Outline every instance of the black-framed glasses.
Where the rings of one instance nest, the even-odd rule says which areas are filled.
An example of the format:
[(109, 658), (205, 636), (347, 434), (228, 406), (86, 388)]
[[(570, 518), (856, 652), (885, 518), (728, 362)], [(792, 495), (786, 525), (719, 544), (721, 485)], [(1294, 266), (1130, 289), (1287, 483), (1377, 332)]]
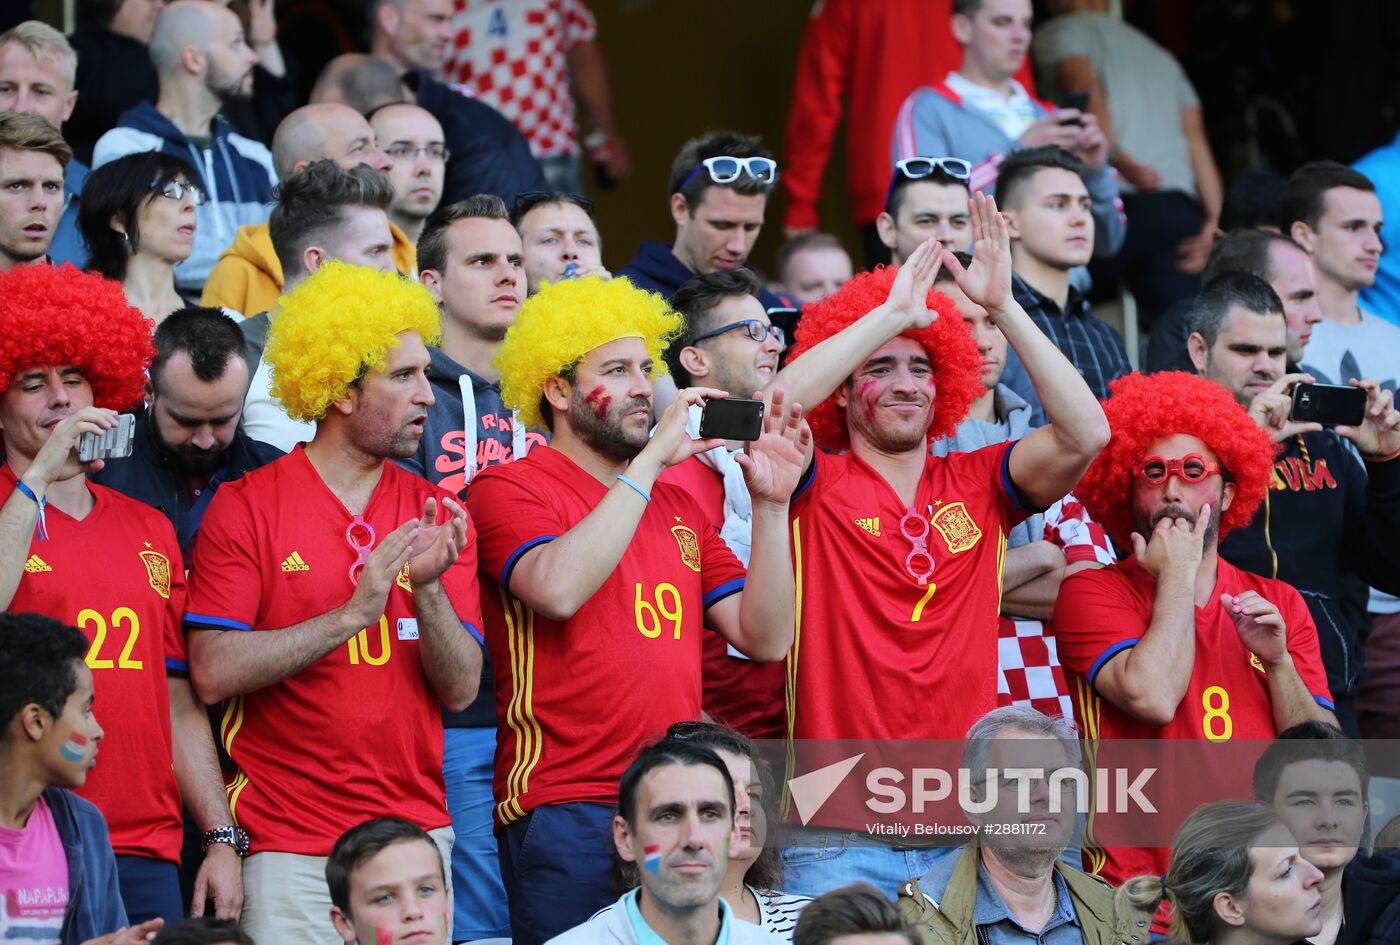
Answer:
[(196, 206), (203, 205), (207, 198), (199, 186), (179, 178), (173, 178), (165, 182), (158, 181), (152, 182), (150, 189), (158, 191), (164, 197), (178, 201), (183, 199), (188, 193)]
[(743, 328), (750, 339), (759, 343), (765, 342), (770, 335), (774, 337), (780, 346), (786, 347), (786, 338), (783, 329), (775, 325), (765, 323), (755, 319), (748, 319), (726, 325), (704, 334), (695, 338), (693, 342), (697, 342), (721, 335), (737, 329)]
[(446, 162), (450, 157), (451, 151), (442, 143), (434, 143), (423, 146), (414, 146), (407, 144), (395, 144), (385, 149), (385, 153), (394, 160), (411, 159), (416, 159), (420, 154), (424, 154), (431, 159)]
[(554, 203), (571, 203), (578, 206), (591, 216), (595, 204), (589, 199), (581, 195), (563, 192), (541, 191), (519, 192), (515, 198), (512, 211), (512, 219), (518, 223), (526, 214), (540, 205)]
[(972, 164), (964, 159), (952, 157), (914, 156), (897, 161), (886, 194), (885, 203), (887, 207), (896, 186), (901, 179), (913, 181), (929, 177), (939, 172), (954, 180), (965, 182), (970, 180)]
[(763, 157), (738, 157), (721, 155), (704, 159), (683, 181), (676, 192), (684, 191), (702, 172), (707, 172), (712, 182), (723, 185), (737, 181), (742, 174), (746, 173), (762, 184), (773, 184), (777, 179), (777, 161)]

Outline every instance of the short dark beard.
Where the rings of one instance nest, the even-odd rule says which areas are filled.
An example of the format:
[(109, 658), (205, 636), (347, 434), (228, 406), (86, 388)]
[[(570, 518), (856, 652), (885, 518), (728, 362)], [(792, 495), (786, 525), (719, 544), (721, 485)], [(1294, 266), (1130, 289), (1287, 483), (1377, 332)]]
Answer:
[(568, 416), (571, 428), (588, 447), (603, 457), (618, 462), (630, 462), (646, 446), (646, 438), (640, 443), (632, 442), (623, 428), (620, 418), (624, 412), (629, 412), (640, 406), (650, 406), (643, 400), (632, 400), (620, 405), (608, 408), (604, 417), (599, 418), (593, 405), (588, 402), (580, 388), (575, 386), (572, 391)]

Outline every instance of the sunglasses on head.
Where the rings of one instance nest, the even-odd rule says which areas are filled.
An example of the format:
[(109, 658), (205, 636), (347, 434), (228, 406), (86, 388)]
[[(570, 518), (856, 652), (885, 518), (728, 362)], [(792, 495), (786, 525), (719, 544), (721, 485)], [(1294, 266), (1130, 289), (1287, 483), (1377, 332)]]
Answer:
[(1201, 482), (1209, 476), (1221, 472), (1220, 466), (1207, 460), (1203, 455), (1192, 453), (1178, 459), (1166, 459), (1157, 455), (1149, 456), (1134, 468), (1134, 473), (1149, 484), (1159, 484), (1164, 482), (1170, 477), (1175, 476), (1187, 483), (1193, 484)]
[(771, 184), (777, 180), (777, 161), (763, 157), (738, 157), (722, 155), (704, 159), (684, 180), (676, 192), (682, 192), (703, 172), (707, 172), (712, 182), (716, 184), (729, 184), (738, 180), (740, 176), (746, 173), (760, 183)]
[(901, 179), (911, 181), (923, 179), (939, 172), (955, 180), (966, 182), (970, 179), (971, 165), (968, 161), (953, 157), (941, 157), (915, 156), (897, 161), (887, 192), (885, 202), (887, 206), (895, 188)]

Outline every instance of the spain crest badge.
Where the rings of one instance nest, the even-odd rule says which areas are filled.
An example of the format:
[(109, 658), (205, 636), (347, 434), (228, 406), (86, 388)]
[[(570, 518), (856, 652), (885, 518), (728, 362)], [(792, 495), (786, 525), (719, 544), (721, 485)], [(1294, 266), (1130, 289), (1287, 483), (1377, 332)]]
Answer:
[(146, 569), (149, 584), (162, 598), (169, 599), (171, 587), (171, 575), (169, 559), (164, 555), (152, 550), (145, 550), (138, 553)]
[(967, 510), (964, 503), (960, 501), (940, 507), (932, 517), (931, 522), (941, 535), (949, 551), (954, 554), (967, 551), (974, 547), (982, 536), (982, 532)]
[(701, 560), (697, 534), (690, 528), (683, 525), (672, 526), (671, 531), (677, 541), (683, 562), (695, 572), (701, 572)]

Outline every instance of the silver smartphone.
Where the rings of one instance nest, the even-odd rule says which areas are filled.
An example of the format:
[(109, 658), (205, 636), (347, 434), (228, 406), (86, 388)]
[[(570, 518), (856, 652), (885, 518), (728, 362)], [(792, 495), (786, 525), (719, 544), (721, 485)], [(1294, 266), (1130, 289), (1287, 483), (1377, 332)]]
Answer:
[(131, 455), (134, 444), (134, 429), (135, 417), (131, 414), (120, 414), (117, 419), (118, 425), (101, 433), (83, 433), (78, 444), (78, 457), (81, 462), (89, 462), (100, 459), (123, 458)]

